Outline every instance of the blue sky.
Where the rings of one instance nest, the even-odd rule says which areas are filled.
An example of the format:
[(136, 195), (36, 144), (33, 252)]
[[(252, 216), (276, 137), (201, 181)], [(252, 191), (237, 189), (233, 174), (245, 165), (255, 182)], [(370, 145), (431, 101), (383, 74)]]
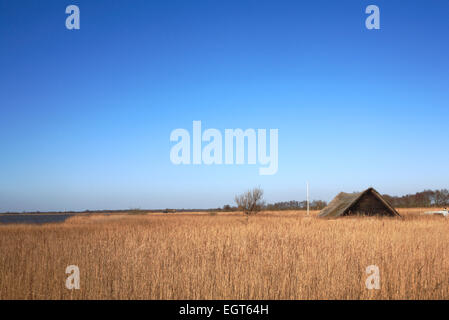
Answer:
[[(372, 186), (382, 193), (398, 195), (420, 191), (426, 188), (447, 188), (449, 179), (449, 42), (449, 1), (212, 1), (42, 1), (0, 0), (0, 211), (65, 210), (145, 208), (206, 208), (232, 204), (235, 194), (259, 184), (265, 191), (265, 199), (270, 202), (305, 198), (305, 181), (310, 181), (311, 198), (329, 200), (340, 191), (356, 191)], [(250, 128), (279, 129), (279, 170), (274, 176), (259, 176), (258, 165), (185, 165), (175, 166), (170, 161), (170, 132), (178, 127), (192, 131), (193, 120), (201, 120), (203, 129)], [(65, 7), (71, 4), (79, 5), (81, 30), (67, 30)], [(371, 3), (380, 7), (380, 30), (367, 30), (365, 9)]]

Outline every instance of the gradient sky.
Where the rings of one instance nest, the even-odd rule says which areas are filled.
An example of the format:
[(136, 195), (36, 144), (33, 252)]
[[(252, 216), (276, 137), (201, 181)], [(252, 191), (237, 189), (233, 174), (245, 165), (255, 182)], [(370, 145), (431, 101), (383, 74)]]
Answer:
[[(431, 189), (449, 187), (449, 1), (223, 1), (165, 1), (40, 1), (0, 0), (0, 211), (69, 210), (147, 208), (207, 208), (232, 204), (235, 194), (260, 184), (268, 202), (305, 199), (305, 182), (310, 181), (311, 198), (329, 200), (340, 191), (353, 192), (372, 186), (382, 193), (397, 195)], [(274, 176), (259, 176), (258, 165), (175, 166), (170, 161), (170, 132), (178, 127), (192, 131), (193, 120), (201, 120), (204, 129), (253, 128), (279, 128), (279, 170)], [(71, 4), (79, 5), (81, 13), (81, 30), (67, 30), (65, 7)], [(379, 5), (381, 30), (367, 30), (365, 9), (368, 4)]]

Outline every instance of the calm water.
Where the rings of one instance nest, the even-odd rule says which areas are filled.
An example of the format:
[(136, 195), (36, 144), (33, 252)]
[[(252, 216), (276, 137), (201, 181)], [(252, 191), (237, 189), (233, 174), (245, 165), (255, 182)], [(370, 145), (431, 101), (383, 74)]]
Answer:
[(34, 215), (18, 214), (9, 214), (7, 215), (0, 215), (0, 224), (19, 223), (37, 224), (62, 222), (75, 214), (38, 214)]

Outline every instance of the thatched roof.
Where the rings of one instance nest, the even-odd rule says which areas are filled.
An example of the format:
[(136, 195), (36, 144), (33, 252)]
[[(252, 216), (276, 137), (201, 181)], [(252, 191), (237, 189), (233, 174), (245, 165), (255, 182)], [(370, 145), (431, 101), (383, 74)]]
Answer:
[(348, 215), (358, 215), (356, 214), (366, 215), (401, 216), (374, 188), (370, 188), (362, 192), (354, 193), (347, 193), (341, 192), (331, 201), (327, 207), (322, 210), (319, 214), (320, 217), (336, 217)]

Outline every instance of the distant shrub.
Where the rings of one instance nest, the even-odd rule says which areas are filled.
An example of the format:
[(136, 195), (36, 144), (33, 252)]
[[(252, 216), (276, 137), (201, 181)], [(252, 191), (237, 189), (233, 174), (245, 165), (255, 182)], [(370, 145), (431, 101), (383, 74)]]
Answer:
[(263, 190), (260, 188), (255, 188), (242, 194), (235, 197), (235, 201), (239, 209), (243, 211), (243, 212), (247, 217), (251, 215), (257, 214), (264, 207), (263, 194)]

